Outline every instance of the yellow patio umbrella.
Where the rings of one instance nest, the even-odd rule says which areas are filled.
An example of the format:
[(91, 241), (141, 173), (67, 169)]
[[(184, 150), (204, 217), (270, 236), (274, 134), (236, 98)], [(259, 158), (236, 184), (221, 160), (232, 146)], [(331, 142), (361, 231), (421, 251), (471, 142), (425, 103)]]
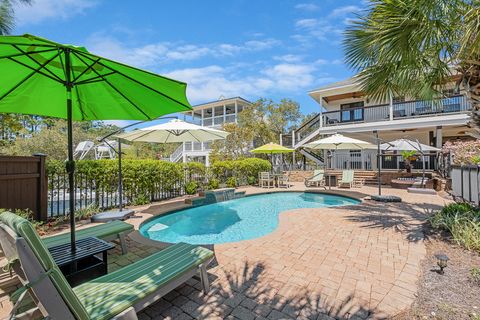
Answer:
[(260, 154), (270, 154), (289, 153), (294, 152), (294, 149), (287, 148), (278, 144), (271, 142), (269, 143), (264, 145), (260, 147), (254, 149), (250, 151), (251, 153)]
[(249, 152), (256, 154), (270, 154), (272, 159), (271, 158), (272, 169), (273, 171), (273, 154), (291, 153), (294, 152), (294, 149), (291, 149), (272, 142), (269, 143), (255, 149), (254, 149)]

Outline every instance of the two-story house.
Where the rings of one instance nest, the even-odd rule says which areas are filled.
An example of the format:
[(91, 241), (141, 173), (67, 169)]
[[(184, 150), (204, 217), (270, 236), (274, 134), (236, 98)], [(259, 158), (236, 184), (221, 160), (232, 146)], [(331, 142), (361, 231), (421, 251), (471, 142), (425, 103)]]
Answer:
[[(240, 97), (232, 97), (197, 105), (193, 106), (193, 111), (185, 112), (183, 115), (184, 120), (198, 125), (220, 129), (222, 128), (223, 124), (230, 123), (236, 123), (238, 115), (243, 109), (252, 103)], [(171, 155), (169, 159), (172, 162), (182, 162), (195, 161), (202, 162), (209, 166), (209, 155), (211, 151), (211, 142), (203, 142), (205, 143), (191, 141), (193, 142), (186, 142), (179, 146)]]
[[(335, 133), (340, 133), (355, 138), (376, 143), (375, 137), (377, 133), (382, 142), (386, 142), (401, 138), (417, 140), (421, 143), (441, 148), (445, 140), (469, 138), (469, 129), (467, 124), (471, 107), (463, 91), (455, 91), (453, 82), (449, 90), (445, 91), (443, 97), (434, 101), (417, 100), (406, 97), (390, 97), (389, 101), (371, 101), (361, 90), (354, 76), (344, 81), (333, 83), (311, 91), (307, 94), (320, 104), (320, 111), (316, 116), (296, 130), (286, 140), (288, 145), (297, 149), (305, 156), (319, 163), (324, 160), (319, 154), (301, 149), (302, 145), (315, 139)], [(371, 170), (377, 167), (375, 150), (353, 150), (349, 151), (337, 151), (334, 160), (327, 165), (340, 169), (353, 168), (351, 169)], [(403, 162), (401, 157), (384, 158), (381, 167), (395, 169), (400, 168)], [(428, 169), (434, 169), (435, 158), (428, 156), (427, 163)]]

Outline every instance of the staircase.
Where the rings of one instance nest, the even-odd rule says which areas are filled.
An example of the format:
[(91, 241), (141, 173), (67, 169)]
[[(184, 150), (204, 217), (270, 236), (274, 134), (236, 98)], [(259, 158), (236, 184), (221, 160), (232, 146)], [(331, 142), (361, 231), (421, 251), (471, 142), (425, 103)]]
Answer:
[[(365, 184), (374, 185), (378, 184), (377, 183), (377, 172), (373, 171), (361, 170), (355, 170), (354, 173), (354, 177), (357, 179), (363, 179), (365, 182)], [(339, 178), (341, 178), (342, 174), (342, 170), (329, 170), (328, 172), (333, 174), (337, 176)]]
[(299, 152), (303, 155), (310, 160), (315, 162), (317, 165), (321, 166), (324, 164), (324, 160), (322, 155), (316, 153), (309, 150), (304, 149), (300, 149)]

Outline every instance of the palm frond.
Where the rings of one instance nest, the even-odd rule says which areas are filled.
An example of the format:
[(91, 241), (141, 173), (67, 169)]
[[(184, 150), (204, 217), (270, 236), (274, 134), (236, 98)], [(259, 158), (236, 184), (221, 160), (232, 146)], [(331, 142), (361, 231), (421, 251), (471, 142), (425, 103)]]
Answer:
[(458, 31), (456, 27), (459, 14), (455, 7), (460, 0), (372, 0), (367, 11), (360, 15), (346, 31), (343, 44), (346, 62), (351, 68), (359, 73), (359, 80), (363, 90), (373, 99), (386, 100), (389, 95), (403, 95), (425, 99), (429, 99), (436, 95), (451, 76), (449, 65), (453, 62), (458, 46)]

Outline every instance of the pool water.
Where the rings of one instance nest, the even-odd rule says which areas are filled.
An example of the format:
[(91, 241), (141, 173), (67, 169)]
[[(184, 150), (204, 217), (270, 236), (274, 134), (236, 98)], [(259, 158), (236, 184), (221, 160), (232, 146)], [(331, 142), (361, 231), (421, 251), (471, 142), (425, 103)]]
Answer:
[(151, 239), (171, 243), (185, 242), (192, 244), (218, 244), (256, 238), (272, 232), (277, 228), (280, 213), (289, 210), (303, 208), (319, 208), (357, 204), (361, 201), (346, 197), (316, 193), (292, 192), (278, 192), (266, 194), (250, 196), (232, 200), (181, 210), (149, 220), (140, 227), (140, 233), (144, 236)]

